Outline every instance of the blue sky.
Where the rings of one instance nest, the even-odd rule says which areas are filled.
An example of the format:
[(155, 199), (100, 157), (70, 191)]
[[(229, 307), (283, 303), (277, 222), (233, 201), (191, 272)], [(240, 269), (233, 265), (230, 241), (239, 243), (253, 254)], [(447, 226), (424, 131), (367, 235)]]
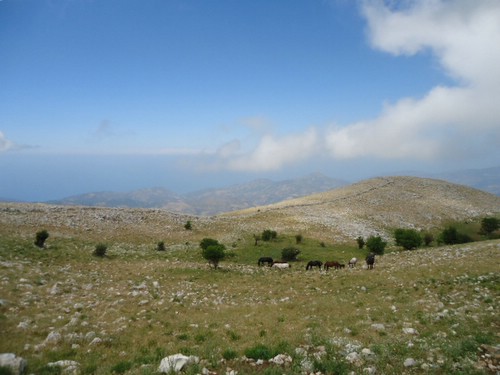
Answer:
[(239, 183), (259, 178), (285, 179), (316, 172), (351, 181), (383, 174), (417, 170), (430, 172), (496, 166), (500, 162), (500, 3), (496, 0), (424, 0), (418, 1), (336, 0), (0, 0), (0, 198), (24, 200), (47, 200), (92, 191), (125, 191), (158, 185), (179, 192)]

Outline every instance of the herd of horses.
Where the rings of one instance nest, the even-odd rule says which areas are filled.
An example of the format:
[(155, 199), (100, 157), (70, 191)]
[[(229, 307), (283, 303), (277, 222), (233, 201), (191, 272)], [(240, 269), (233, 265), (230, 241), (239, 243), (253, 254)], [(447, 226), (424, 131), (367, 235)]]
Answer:
[[(345, 268), (345, 264), (334, 261), (328, 261), (324, 262), (317, 260), (313, 260), (308, 262), (306, 266), (306, 270), (310, 270), (315, 268), (327, 270), (331, 268), (337, 269), (341, 269)], [(291, 264), (287, 262), (283, 261), (274, 261), (272, 257), (262, 257), (258, 259), (258, 266), (262, 266), (266, 265), (270, 267), (281, 269), (291, 268)], [(373, 269), (375, 262), (375, 253), (370, 253), (365, 259), (367, 265), (367, 269)], [(348, 263), (349, 268), (354, 268), (358, 262), (358, 258), (352, 258)]]

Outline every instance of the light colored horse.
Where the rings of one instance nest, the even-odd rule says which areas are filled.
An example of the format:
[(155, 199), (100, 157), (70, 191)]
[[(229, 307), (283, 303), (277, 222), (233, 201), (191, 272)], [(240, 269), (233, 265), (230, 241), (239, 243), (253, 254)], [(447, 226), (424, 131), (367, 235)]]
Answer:
[(273, 263), (272, 267), (274, 268), (281, 269), (286, 269), (291, 268), (291, 265), (288, 263), (282, 263), (277, 262)]
[(355, 257), (351, 259), (348, 264), (350, 268), (354, 268), (357, 262), (357, 257), (356, 259)]

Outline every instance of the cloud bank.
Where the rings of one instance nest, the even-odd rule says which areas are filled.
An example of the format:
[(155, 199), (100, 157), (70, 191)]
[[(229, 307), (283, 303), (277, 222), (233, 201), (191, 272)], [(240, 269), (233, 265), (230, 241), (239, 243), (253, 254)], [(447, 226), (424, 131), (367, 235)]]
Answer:
[(499, 0), (428, 0), (400, 2), (398, 7), (391, 6), (390, 2), (368, 0), (362, 2), (361, 11), (367, 22), (367, 35), (373, 48), (397, 56), (408, 56), (430, 51), (444, 72), (452, 78), (456, 85), (435, 87), (422, 98), (404, 98), (383, 108), (379, 117), (350, 124), (319, 129), (310, 128), (301, 133), (280, 137), (263, 135), (253, 151), (243, 153), (238, 144), (232, 144), (217, 155), (228, 169), (244, 171), (269, 171), (310, 158), (320, 153), (329, 155), (336, 160), (363, 158), (378, 158), (388, 160), (459, 160), (486, 154), (497, 150), (500, 145), (500, 6)]

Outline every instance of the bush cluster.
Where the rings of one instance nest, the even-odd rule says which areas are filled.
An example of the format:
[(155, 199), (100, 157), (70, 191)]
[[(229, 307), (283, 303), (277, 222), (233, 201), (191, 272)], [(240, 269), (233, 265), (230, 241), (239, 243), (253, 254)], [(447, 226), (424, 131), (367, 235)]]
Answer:
[(295, 261), (297, 260), (297, 256), (300, 254), (300, 250), (294, 247), (287, 247), (283, 249), (282, 250), (281, 252), (282, 260), (287, 261)]

